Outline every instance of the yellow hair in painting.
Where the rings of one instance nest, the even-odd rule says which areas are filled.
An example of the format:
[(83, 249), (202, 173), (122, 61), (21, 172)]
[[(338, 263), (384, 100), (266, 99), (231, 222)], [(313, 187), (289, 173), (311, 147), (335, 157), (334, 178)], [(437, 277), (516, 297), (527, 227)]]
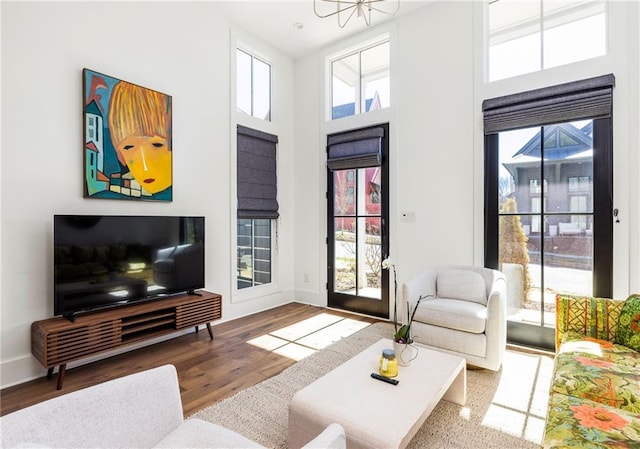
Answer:
[(110, 99), (108, 122), (111, 135), (115, 147), (129, 135), (146, 136), (155, 136), (168, 137), (168, 124), (170, 111), (167, 95), (126, 82), (120, 81), (114, 87)]
[(171, 99), (167, 95), (126, 82), (120, 81), (113, 88), (109, 103), (108, 124), (113, 144), (120, 162), (128, 167), (131, 173), (145, 189), (152, 193), (157, 193), (171, 185), (171, 144), (170, 137), (171, 115)]

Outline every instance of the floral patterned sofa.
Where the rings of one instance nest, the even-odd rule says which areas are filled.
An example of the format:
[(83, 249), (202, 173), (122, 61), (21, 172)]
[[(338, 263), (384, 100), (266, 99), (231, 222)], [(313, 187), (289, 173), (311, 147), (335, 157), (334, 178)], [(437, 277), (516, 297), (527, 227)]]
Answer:
[(563, 295), (556, 295), (556, 355), (542, 448), (640, 448), (640, 295), (633, 295), (625, 301), (611, 299)]

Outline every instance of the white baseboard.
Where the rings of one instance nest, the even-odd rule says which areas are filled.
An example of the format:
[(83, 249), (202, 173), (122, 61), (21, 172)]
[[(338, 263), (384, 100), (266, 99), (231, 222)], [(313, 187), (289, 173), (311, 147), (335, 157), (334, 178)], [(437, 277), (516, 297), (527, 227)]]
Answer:
[(294, 301), (300, 303), (307, 304), (320, 307), (327, 307), (327, 297), (325, 291), (322, 295), (316, 291), (298, 290), (294, 290)]

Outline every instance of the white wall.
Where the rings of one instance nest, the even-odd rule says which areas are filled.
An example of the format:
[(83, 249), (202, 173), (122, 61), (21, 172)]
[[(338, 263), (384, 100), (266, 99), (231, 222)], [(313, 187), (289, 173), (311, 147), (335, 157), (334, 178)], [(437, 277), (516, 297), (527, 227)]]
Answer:
[[(236, 303), (230, 301), (232, 273), (231, 234), (232, 213), (236, 203), (231, 201), (230, 156), (230, 25), (216, 13), (215, 3), (42, 2), (2, 2), (2, 71), (1, 252), (1, 383), (3, 387), (42, 375), (44, 371), (30, 354), (30, 326), (33, 321), (53, 316), (52, 269), (52, 216), (57, 213), (204, 215), (207, 221), (206, 289), (223, 294), (223, 321), (291, 301), (293, 204), (292, 185), (292, 90), (293, 65), (290, 59), (267, 49), (279, 72), (274, 91), (278, 109), (280, 141), (281, 225), (278, 266), (283, 274), (279, 292), (266, 297)], [(86, 199), (82, 198), (82, 71), (84, 67), (173, 95), (173, 203)]]
[(392, 226), (399, 221), (401, 212), (414, 211), (416, 216), (416, 223), (398, 223), (392, 240), (398, 249), (397, 256), (399, 281), (405, 280), (429, 266), (454, 264), (473, 264), (473, 203), (474, 199), (473, 92), (473, 23), (472, 11), (465, 2), (437, 2), (402, 20), (399, 26), (399, 91), (399, 140), (397, 149), (399, 161), (397, 191), (391, 198), (399, 204), (399, 212), (392, 217)]
[[(482, 100), (490, 98), (609, 73), (615, 73), (614, 108), (614, 202), (621, 212), (621, 223), (616, 225), (614, 240), (614, 296), (620, 298), (640, 290), (640, 231), (640, 184), (636, 181), (640, 167), (640, 126), (639, 40), (640, 6), (637, 2), (610, 1), (610, 21), (609, 56), (488, 84), (483, 81), (483, 1), (436, 1), (407, 16), (400, 16), (395, 20), (392, 41), (392, 106), (386, 116), (391, 122), (390, 175), (390, 200), (391, 254), (397, 264), (400, 283), (425, 267), (444, 264), (484, 264), (483, 215), (484, 200)], [(366, 119), (314, 124), (306, 121), (306, 117), (321, 117), (323, 93), (322, 79), (324, 58), (339, 49), (339, 44), (296, 60), (295, 110), (305, 123), (296, 122), (295, 220), (296, 224), (295, 281), (296, 293), (319, 305), (326, 305), (326, 202), (325, 197), (326, 183), (324, 147), (327, 133), (366, 125)], [(376, 33), (375, 29), (343, 43), (345, 48)], [(401, 223), (401, 212), (415, 212), (416, 223)], [(318, 275), (304, 283), (304, 272)], [(388, 31), (388, 26), (380, 26), (379, 31)]]
[[(327, 133), (390, 121), (390, 206), (391, 256), (397, 264), (399, 281), (406, 280), (424, 267), (440, 264), (473, 264), (474, 196), (473, 60), (472, 9), (464, 2), (438, 2), (405, 16), (399, 16), (393, 24), (376, 27), (359, 36), (335, 45), (296, 61), (296, 114), (300, 117), (318, 117), (316, 122), (296, 123), (295, 224), (301, 238), (296, 238), (295, 265), (296, 298), (303, 293), (309, 302), (326, 306), (326, 190), (325, 147)], [(323, 67), (324, 57), (382, 33), (390, 33), (392, 45), (391, 89), (392, 93), (391, 108), (371, 117), (363, 116), (323, 123), (322, 104), (320, 99), (324, 98)], [(402, 223), (400, 217), (403, 212), (414, 212), (415, 223)], [(315, 274), (304, 283), (304, 272)]]
[(326, 233), (326, 206), (324, 194), (326, 190), (326, 174), (322, 169), (326, 160), (325, 148), (320, 135), (320, 128), (322, 101), (322, 61), (316, 54), (302, 58), (295, 64), (294, 106), (297, 116), (306, 118), (296, 120), (294, 163), (295, 168), (294, 185), (294, 216), (295, 260), (293, 276), (296, 300), (321, 306), (326, 306), (326, 291), (323, 286), (326, 281), (326, 255), (323, 251)]

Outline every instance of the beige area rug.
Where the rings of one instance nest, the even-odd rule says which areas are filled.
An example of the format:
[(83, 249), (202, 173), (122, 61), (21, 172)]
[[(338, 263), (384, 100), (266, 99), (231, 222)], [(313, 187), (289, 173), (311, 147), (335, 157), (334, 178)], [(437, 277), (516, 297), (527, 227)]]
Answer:
[[(408, 448), (457, 448), (461, 449), (514, 448), (538, 448), (543, 434), (550, 378), (553, 362), (552, 358), (547, 356), (513, 351), (507, 351), (503, 365), (499, 372), (484, 370), (467, 370), (467, 404), (462, 406), (443, 401), (437, 406), (410, 443)], [(225, 426), (269, 448), (287, 448), (288, 404), (294, 393), (380, 339), (391, 335), (391, 325), (387, 323), (376, 323), (321, 350), (300, 361), (279, 374), (196, 413), (191, 416)]]

